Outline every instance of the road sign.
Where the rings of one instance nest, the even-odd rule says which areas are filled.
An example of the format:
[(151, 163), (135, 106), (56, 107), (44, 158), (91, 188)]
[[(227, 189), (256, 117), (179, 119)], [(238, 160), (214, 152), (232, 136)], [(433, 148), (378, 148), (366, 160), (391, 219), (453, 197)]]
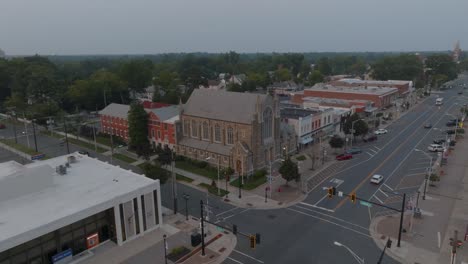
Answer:
[(31, 160), (37, 160), (41, 159), (45, 157), (45, 155), (43, 152), (42, 154), (38, 154), (31, 156)]
[(341, 191), (338, 192), (338, 197), (343, 197), (343, 192)]
[(220, 232), (224, 232), (224, 228), (222, 228), (218, 226), (216, 226), (216, 229)]
[(360, 201), (360, 204), (364, 206), (371, 207), (372, 207), (372, 204), (369, 203), (364, 201)]

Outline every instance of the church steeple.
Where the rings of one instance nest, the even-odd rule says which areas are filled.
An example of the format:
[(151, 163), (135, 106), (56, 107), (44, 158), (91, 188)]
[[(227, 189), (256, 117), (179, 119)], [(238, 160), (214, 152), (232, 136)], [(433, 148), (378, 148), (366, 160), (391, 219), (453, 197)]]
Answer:
[(459, 62), (461, 54), (462, 54), (462, 51), (460, 47), (460, 43), (461, 42), (457, 41), (454, 46), (453, 52), (452, 53), (452, 57), (455, 62)]

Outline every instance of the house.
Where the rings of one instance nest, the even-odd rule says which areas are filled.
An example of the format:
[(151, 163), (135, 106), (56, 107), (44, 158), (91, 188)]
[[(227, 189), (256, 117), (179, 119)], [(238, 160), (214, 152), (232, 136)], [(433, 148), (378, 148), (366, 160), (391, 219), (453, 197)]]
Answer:
[(269, 95), (232, 92), (224, 91), (211, 91), (195, 89), (181, 110), (180, 115), (181, 132), (178, 136), (176, 150), (178, 154), (193, 159), (207, 161), (215, 166), (219, 163), (220, 167), (232, 167), (238, 175), (250, 175), (256, 170), (266, 167), (272, 161), (276, 160), (280, 154), (280, 133), (279, 104), (277, 99)]
[(239, 75), (234, 75), (230, 76), (229, 81), (230, 84), (233, 84), (242, 85), (242, 84), (247, 78), (248, 77), (244, 74), (237, 74)]
[(208, 80), (207, 83), (207, 85), (201, 85), (200, 84), (199, 89), (214, 90), (225, 90), (226, 88), (226, 84), (225, 80)]

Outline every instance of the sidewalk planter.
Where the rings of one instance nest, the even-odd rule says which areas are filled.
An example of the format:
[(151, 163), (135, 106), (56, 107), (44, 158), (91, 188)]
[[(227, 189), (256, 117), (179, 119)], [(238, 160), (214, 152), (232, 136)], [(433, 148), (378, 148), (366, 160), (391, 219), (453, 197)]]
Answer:
[(175, 263), (176, 262), (180, 259), (186, 255), (191, 252), (191, 250), (183, 246), (182, 246), (172, 249), (171, 251), (167, 256), (168, 259)]
[(429, 179), (430, 183), (429, 185), (433, 187), (437, 186), (433, 183), (436, 182), (440, 181), (440, 177), (436, 174), (434, 173), (430, 175)]

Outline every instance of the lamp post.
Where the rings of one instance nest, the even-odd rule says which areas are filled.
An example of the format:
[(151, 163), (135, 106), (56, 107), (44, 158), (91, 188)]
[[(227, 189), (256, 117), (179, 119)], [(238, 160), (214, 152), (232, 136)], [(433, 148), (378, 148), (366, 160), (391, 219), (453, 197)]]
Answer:
[(185, 208), (186, 216), (186, 220), (188, 220), (188, 200), (190, 197), (191, 196), (185, 193), (183, 193), (183, 197), (185, 200), (185, 206), (186, 204)]
[(163, 237), (164, 241), (164, 252), (165, 264), (167, 264), (167, 244), (166, 239), (167, 237), (164, 233)]
[[(218, 196), (220, 196), (220, 157), (218, 154), (217, 158), (218, 156), (217, 163), (217, 178), (218, 178), (217, 182), (217, 186)], [(207, 157), (206, 159), (207, 161), (212, 159), (211, 157)]]
[(359, 264), (363, 264), (365, 263), (363, 258), (361, 258), (354, 252), (348, 247), (347, 246), (340, 243), (336, 241), (334, 241), (334, 245), (341, 247), (344, 247), (354, 258)]
[(427, 183), (429, 176), (432, 172), (432, 165), (433, 157), (428, 154), (424, 151), (418, 149), (414, 149), (415, 151), (423, 153), (427, 157), (430, 159), (430, 163), (428, 171), (426, 175), (425, 180), (424, 189), (422, 198), (424, 201), (426, 197)]

